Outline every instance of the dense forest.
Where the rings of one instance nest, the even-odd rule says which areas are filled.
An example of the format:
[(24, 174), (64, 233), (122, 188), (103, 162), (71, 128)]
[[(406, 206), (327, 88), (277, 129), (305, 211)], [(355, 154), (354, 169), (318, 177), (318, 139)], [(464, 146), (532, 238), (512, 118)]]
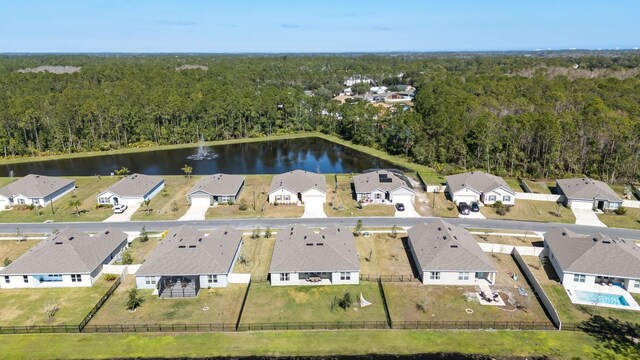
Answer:
[[(0, 150), (5, 157), (101, 150), (125, 147), (251, 137), (302, 131), (319, 131), (336, 135), (356, 143), (383, 149), (394, 154), (402, 154), (445, 173), (475, 168), (500, 174), (552, 177), (570, 174), (584, 174), (612, 182), (638, 180), (640, 172), (640, 52), (620, 52), (602, 55), (598, 54), (511, 54), (503, 55), (459, 54), (437, 55), (403, 54), (337, 56), (327, 55), (248, 56), (236, 55), (84, 55), (0, 56)], [(343, 80), (354, 75), (366, 76), (383, 85), (409, 84), (417, 89), (413, 109), (399, 107), (384, 111), (366, 102), (338, 102), (331, 99), (344, 89)], [(77, 66), (81, 71), (63, 74), (17, 71), (44, 65)], [(178, 68), (185, 65), (199, 65), (207, 68)]]

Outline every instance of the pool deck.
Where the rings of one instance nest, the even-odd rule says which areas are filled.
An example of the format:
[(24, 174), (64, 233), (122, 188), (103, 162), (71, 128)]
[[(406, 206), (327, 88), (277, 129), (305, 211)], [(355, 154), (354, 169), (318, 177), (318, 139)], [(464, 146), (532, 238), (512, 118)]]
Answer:
[[(572, 303), (576, 304), (596, 306), (619, 309), (640, 311), (640, 306), (627, 290), (617, 286), (607, 285), (595, 284), (593, 285), (573, 286), (573, 287), (565, 289)], [(588, 292), (599, 294), (605, 294), (622, 296), (630, 306), (617, 305), (604, 303), (597, 303), (586, 301), (578, 300), (575, 291)]]

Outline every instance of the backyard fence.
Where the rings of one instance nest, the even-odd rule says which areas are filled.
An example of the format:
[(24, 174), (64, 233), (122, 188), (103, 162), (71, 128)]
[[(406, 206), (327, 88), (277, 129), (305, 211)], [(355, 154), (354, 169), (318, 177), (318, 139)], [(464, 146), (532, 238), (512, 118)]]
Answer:
[(263, 283), (268, 282), (268, 275), (264, 275), (262, 276), (251, 276), (250, 281), (252, 283)]
[(114, 283), (101, 298), (91, 310), (78, 326), (80, 331), (84, 331), (83, 330), (88, 323), (109, 298), (121, 283), (123, 278), (127, 274), (124, 271), (121, 276), (116, 279)]
[(409, 329), (432, 330), (438, 330), (442, 329), (447, 330), (466, 330), (481, 329), (504, 330), (556, 330), (556, 328), (551, 322), (530, 322), (508, 321), (392, 321), (392, 329)]
[(360, 329), (388, 329), (390, 325), (385, 321), (354, 321), (352, 322), (290, 322), (268, 323), (245, 323), (239, 325), (237, 331), (251, 331), (296, 330), (337, 330)]
[(51, 333), (78, 333), (82, 331), (78, 325), (32, 325), (30, 326), (0, 326), (0, 334), (28, 334)]
[(125, 324), (103, 325), (89, 325), (85, 326), (82, 332), (85, 333), (135, 333), (158, 332), (236, 332), (236, 324), (230, 323), (212, 323), (210, 324)]
[(519, 192), (515, 192), (515, 198), (521, 200), (534, 200), (539, 201), (556, 202), (556, 203), (565, 201), (563, 195), (547, 194), (527, 193)]
[(413, 275), (406, 274), (402, 275), (382, 275), (364, 274), (360, 274), (360, 281), (375, 282), (381, 281), (384, 282), (421, 282)]
[(533, 193), (533, 192), (525, 180), (518, 176), (517, 179), (517, 181), (521, 188), (527, 193)]

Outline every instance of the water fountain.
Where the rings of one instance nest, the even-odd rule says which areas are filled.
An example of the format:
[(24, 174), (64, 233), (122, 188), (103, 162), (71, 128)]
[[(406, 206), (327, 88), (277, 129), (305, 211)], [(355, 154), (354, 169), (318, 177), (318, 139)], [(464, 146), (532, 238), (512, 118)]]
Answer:
[[(187, 156), (186, 159), (191, 160), (212, 160), (216, 158), (218, 158), (219, 155), (213, 152), (209, 152), (206, 150), (202, 144), (198, 147), (197, 153), (192, 155)], [(204, 140), (200, 140), (201, 144)]]

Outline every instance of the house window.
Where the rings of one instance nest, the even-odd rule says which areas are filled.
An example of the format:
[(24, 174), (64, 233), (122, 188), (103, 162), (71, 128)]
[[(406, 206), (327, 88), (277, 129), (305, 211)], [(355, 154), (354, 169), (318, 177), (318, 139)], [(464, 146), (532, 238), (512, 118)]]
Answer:
[[(5, 283), (9, 284), (10, 282), (10, 277), (8, 276), (4, 276)], [(636, 281), (636, 284), (638, 284), (638, 281)]]
[(72, 274), (71, 277), (71, 281), (74, 282), (82, 282), (82, 278), (80, 274)]
[(276, 195), (275, 197), (275, 201), (282, 201), (282, 195)]
[(290, 281), (290, 274), (288, 273), (281, 273), (280, 276), (280, 281)]
[(285, 202), (289, 202), (290, 200), (290, 195), (284, 195), (283, 197)]
[(155, 277), (150, 276), (146, 276), (148, 277), (145, 277), (145, 284), (148, 285), (154, 285), (156, 284), (156, 280)]
[(39, 199), (32, 199), (32, 203), (35, 205), (39, 205), (40, 203)]
[(620, 203), (609, 203), (609, 209), (618, 209), (620, 207)]
[(109, 204), (109, 199), (105, 197), (100, 197), (98, 200), (99, 204)]
[[(636, 279), (635, 281), (634, 279), (634, 288), (640, 288), (640, 280)], [(9, 278), (7, 277), (5, 276), (5, 278)]]
[(345, 281), (347, 281), (351, 279), (351, 273), (349, 272), (341, 272), (340, 275), (340, 280)]
[(430, 275), (430, 280), (440, 280), (440, 272), (431, 272)]
[(469, 273), (467, 272), (460, 272), (458, 276), (458, 280), (464, 281), (469, 280)]
[(582, 274), (574, 274), (574, 282), (585, 283), (586, 279), (586, 275)]
[(496, 195), (489, 195), (488, 197), (488, 201), (491, 202), (495, 202), (496, 200)]
[(23, 275), (23, 282), (25, 283), (29, 283), (29, 280), (27, 275)]
[(212, 284), (213, 283), (218, 283), (218, 279), (217, 275), (208, 275), (208, 280), (207, 278), (208, 283)]
[(19, 200), (18, 198), (18, 203), (19, 205), (23, 205), (25, 204), (25, 200), (21, 198)]
[(510, 202), (511, 200), (511, 196), (509, 195), (504, 195), (503, 198), (503, 202)]
[(374, 196), (376, 200), (380, 200), (382, 198), (382, 194), (378, 193), (374, 193), (376, 194)]

